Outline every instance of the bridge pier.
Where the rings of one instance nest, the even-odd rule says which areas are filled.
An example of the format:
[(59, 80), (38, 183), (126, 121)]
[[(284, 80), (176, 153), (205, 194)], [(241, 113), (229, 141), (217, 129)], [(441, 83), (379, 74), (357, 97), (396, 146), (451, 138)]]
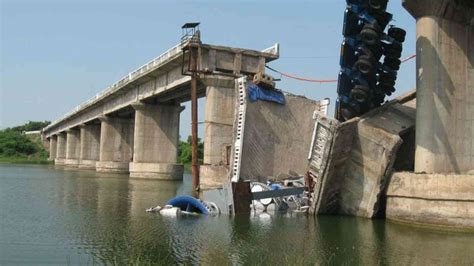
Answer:
[(221, 77), (216, 76), (208, 78), (204, 78), (200, 80), (207, 86), (206, 91), (205, 122), (204, 123), (205, 127), (204, 132), (204, 160), (203, 164), (200, 168), (201, 182), (201, 188), (205, 189), (218, 187), (228, 180), (228, 174), (233, 133), (233, 129), (235, 102), (235, 79), (230, 77)]
[(96, 164), (99, 159), (100, 147), (100, 124), (84, 124), (80, 126), (80, 149), (79, 164), (79, 168), (86, 169), (96, 169)]
[(54, 161), (56, 157), (57, 149), (57, 137), (58, 136), (54, 135), (49, 138), (49, 156), (48, 160), (50, 161)]
[(77, 129), (68, 129), (66, 132), (67, 135), (66, 140), (66, 156), (65, 165), (71, 167), (78, 167), (79, 162), (80, 148), (80, 131)]
[(128, 173), (129, 169), (129, 164), (132, 159), (133, 153), (133, 137), (134, 123), (133, 119), (127, 118), (116, 118), (102, 116), (104, 117), (100, 117), (101, 122), (100, 139), (100, 149), (99, 160), (96, 164), (96, 171), (102, 172)]
[(180, 113), (184, 108), (177, 104), (152, 104), (136, 103), (132, 105), (135, 110), (133, 162), (130, 163), (130, 177), (172, 180), (182, 180), (183, 176), (183, 165), (177, 164), (178, 159), (179, 127)]
[(57, 150), (55, 160), (55, 165), (63, 165), (65, 164), (66, 156), (66, 134), (65, 132), (61, 132), (57, 134)]
[(415, 172), (422, 173), (466, 173), (474, 168), (474, 71), (474, 3), (466, 1), (441, 0), (437, 1), (425, 0), (404, 0), (403, 5), (416, 20), (417, 42), (417, 110)]

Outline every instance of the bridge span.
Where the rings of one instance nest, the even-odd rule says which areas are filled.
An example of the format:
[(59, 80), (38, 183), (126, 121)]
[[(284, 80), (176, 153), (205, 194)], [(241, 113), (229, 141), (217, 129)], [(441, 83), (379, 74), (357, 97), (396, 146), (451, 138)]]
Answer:
[[(77, 106), (74, 110), (55, 121), (42, 130), (43, 137), (50, 152), (50, 158), (55, 164), (107, 172), (129, 173), (131, 177), (165, 179), (181, 179), (183, 175), (183, 166), (178, 163), (179, 124), (180, 112), (185, 108), (180, 104), (190, 99), (191, 77), (183, 74), (188, 62), (187, 52), (182, 49), (188, 44), (184, 42), (173, 47), (161, 55), (126, 76), (91, 99)], [(235, 79), (243, 75), (251, 75), (265, 71), (265, 64), (280, 57), (278, 44), (263, 51), (235, 48), (206, 44), (201, 44), (199, 48), (198, 65), (200, 76), (198, 86), (198, 97), (206, 97), (204, 129), (204, 161), (201, 167), (201, 183), (204, 187), (207, 181), (211, 181), (219, 176), (226, 175), (230, 160), (230, 148), (232, 140), (232, 126), (234, 117)]]

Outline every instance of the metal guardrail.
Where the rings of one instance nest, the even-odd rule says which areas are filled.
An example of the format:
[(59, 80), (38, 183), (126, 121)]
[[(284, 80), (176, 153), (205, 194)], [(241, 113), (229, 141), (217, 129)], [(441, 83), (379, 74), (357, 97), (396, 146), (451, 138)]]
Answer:
[(47, 130), (53, 127), (60, 122), (73, 115), (77, 113), (81, 110), (87, 107), (91, 106), (98, 101), (113, 93), (117, 91), (129, 83), (161, 65), (169, 59), (182, 51), (182, 47), (186, 45), (187, 41), (181, 42), (166, 51), (157, 57), (133, 71), (115, 83), (104, 90), (100, 92), (90, 99), (74, 108), (72, 111), (67, 113), (58, 119), (54, 121), (49, 125), (43, 129), (43, 131)]

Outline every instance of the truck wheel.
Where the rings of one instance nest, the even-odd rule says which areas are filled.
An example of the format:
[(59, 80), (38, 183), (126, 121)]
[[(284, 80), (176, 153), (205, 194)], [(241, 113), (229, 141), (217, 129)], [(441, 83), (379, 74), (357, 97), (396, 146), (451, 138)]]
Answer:
[(380, 92), (375, 94), (372, 101), (374, 105), (379, 106), (384, 102), (385, 96), (385, 91), (382, 90), (381, 94)]
[(367, 46), (365, 49), (369, 50), (373, 55), (375, 60), (378, 62), (383, 54), (383, 50), (380, 42), (379, 42), (374, 45)]
[(401, 28), (396, 27), (392, 27), (388, 29), (388, 35), (396, 40), (401, 43), (402, 43), (405, 41), (406, 35), (406, 31)]
[(395, 80), (387, 77), (381, 77), (379, 80), (379, 84), (383, 87), (390, 87), (395, 85)]
[[(393, 15), (385, 11), (380, 10), (379, 12), (378, 10), (374, 12), (371, 12), (373, 17), (377, 22), (381, 29), (385, 29), (391, 20)], [(385, 7), (383, 8), (386, 8), (386, 4)]]
[(394, 72), (383, 72), (379, 74), (379, 78), (382, 79), (387, 79), (385, 78), (396, 80), (397, 78), (397, 74)]
[(395, 58), (385, 57), (384, 62), (383, 64), (391, 69), (396, 71), (400, 69), (401, 62), (400, 59)]
[(371, 72), (373, 68), (373, 64), (371, 58), (367, 55), (361, 55), (354, 65), (356, 69), (360, 71), (361, 73), (366, 75), (370, 73)]
[(374, 45), (380, 41), (380, 39), (378, 25), (374, 24), (366, 24), (362, 30), (360, 34), (361, 40), (368, 45)]
[(352, 118), (357, 116), (357, 114), (352, 108), (348, 107), (343, 107), (341, 110), (341, 114), (344, 119), (344, 121), (350, 120)]
[(388, 0), (369, 0), (369, 5), (371, 9), (378, 11), (386, 8)]
[(394, 86), (381, 86), (381, 90), (383, 91), (385, 95), (390, 96), (394, 91), (395, 93), (395, 90)]
[(401, 56), (401, 52), (403, 51), (399, 50), (390, 48), (386, 49), (385, 49), (384, 53), (386, 57), (387, 57), (395, 59), (399, 59)]
[(361, 85), (357, 85), (351, 90), (350, 95), (350, 97), (360, 103), (364, 103), (368, 101), (370, 96), (369, 93), (370, 91), (368, 87), (366, 86)]

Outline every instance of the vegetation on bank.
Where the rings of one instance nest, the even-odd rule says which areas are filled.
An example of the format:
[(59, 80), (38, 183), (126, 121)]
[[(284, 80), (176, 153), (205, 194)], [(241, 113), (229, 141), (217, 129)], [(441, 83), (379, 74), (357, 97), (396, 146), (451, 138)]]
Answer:
[[(179, 163), (184, 165), (185, 169), (189, 171), (191, 169), (192, 153), (191, 140), (191, 136), (188, 136), (187, 140), (185, 141), (181, 141), (179, 142), (178, 151), (178, 157)], [(204, 145), (202, 141), (198, 137), (198, 159), (200, 164), (202, 164), (204, 151)]]
[[(30, 121), (23, 125), (5, 129), (0, 131), (0, 163), (37, 163), (44, 164), (48, 163), (48, 151), (45, 150), (39, 134), (35, 134), (27, 135), (23, 133), (26, 131), (31, 131), (40, 130), (45, 127), (51, 122), (48, 121)], [(183, 164), (188, 171), (191, 166), (192, 155), (191, 148), (191, 136), (188, 136), (187, 141), (179, 141), (178, 152), (178, 157), (179, 163)], [(199, 163), (201, 164), (203, 160), (204, 143), (198, 138), (198, 155)]]
[(30, 121), (23, 125), (2, 130), (0, 130), (0, 163), (39, 163), (44, 164), (48, 163), (48, 153), (45, 149), (41, 140), (41, 136), (38, 134), (27, 135), (23, 133), (26, 131), (33, 131), (40, 130), (49, 124), (49, 121)]

